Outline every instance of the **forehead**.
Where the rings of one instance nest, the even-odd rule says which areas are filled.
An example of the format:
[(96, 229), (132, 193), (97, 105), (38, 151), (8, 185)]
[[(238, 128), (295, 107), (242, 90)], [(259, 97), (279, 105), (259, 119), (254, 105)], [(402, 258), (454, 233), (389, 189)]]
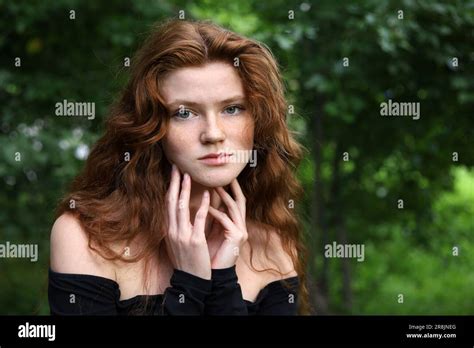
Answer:
[(177, 69), (169, 74), (162, 83), (161, 88), (161, 92), (167, 104), (177, 99), (191, 101), (204, 104), (218, 102), (235, 95), (240, 95), (244, 96), (244, 88), (240, 77), (235, 67), (229, 64), (218, 62), (214, 62), (198, 67), (189, 67)]

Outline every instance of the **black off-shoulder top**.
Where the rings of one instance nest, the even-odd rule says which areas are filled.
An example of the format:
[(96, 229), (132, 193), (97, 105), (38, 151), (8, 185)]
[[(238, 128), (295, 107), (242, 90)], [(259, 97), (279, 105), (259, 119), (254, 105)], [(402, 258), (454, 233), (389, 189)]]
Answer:
[(140, 295), (120, 301), (120, 289), (118, 283), (111, 279), (93, 275), (57, 273), (49, 268), (48, 296), (51, 315), (297, 315), (297, 293), (299, 280), (296, 276), (272, 282), (266, 285), (259, 293), (254, 302), (243, 299), (235, 268), (235, 266), (229, 268), (212, 270), (212, 280), (207, 280), (180, 270), (175, 269), (170, 280), (170, 285), (163, 294), (151, 295)]

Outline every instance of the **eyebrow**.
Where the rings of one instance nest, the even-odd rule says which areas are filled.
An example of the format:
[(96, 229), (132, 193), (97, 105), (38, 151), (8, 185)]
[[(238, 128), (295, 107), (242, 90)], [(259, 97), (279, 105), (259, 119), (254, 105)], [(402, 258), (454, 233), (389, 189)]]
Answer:
[[(200, 103), (195, 102), (181, 99), (177, 99), (173, 101), (167, 106), (172, 107), (175, 105), (179, 105), (200, 106)], [(238, 95), (231, 97), (221, 101), (218, 104), (222, 105), (234, 102), (241, 101), (245, 100), (245, 97), (241, 95)]]

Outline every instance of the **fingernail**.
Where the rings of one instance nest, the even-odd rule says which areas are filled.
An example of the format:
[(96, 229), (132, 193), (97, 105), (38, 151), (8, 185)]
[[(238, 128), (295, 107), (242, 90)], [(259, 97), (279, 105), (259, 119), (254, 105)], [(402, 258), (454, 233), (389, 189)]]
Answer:
[(209, 191), (206, 190), (204, 193), (204, 197), (207, 199), (209, 196)]

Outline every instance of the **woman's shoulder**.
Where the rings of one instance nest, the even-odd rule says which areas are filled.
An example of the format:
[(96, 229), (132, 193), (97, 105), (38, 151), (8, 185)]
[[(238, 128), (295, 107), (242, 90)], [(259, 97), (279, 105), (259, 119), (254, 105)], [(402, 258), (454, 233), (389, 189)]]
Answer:
[(86, 232), (83, 228), (78, 218), (68, 212), (58, 217), (52, 226), (50, 238), (50, 266), (52, 270), (59, 273), (78, 274), (85, 274), (99, 276), (112, 279), (116, 279), (113, 264), (89, 247), (89, 238)]

